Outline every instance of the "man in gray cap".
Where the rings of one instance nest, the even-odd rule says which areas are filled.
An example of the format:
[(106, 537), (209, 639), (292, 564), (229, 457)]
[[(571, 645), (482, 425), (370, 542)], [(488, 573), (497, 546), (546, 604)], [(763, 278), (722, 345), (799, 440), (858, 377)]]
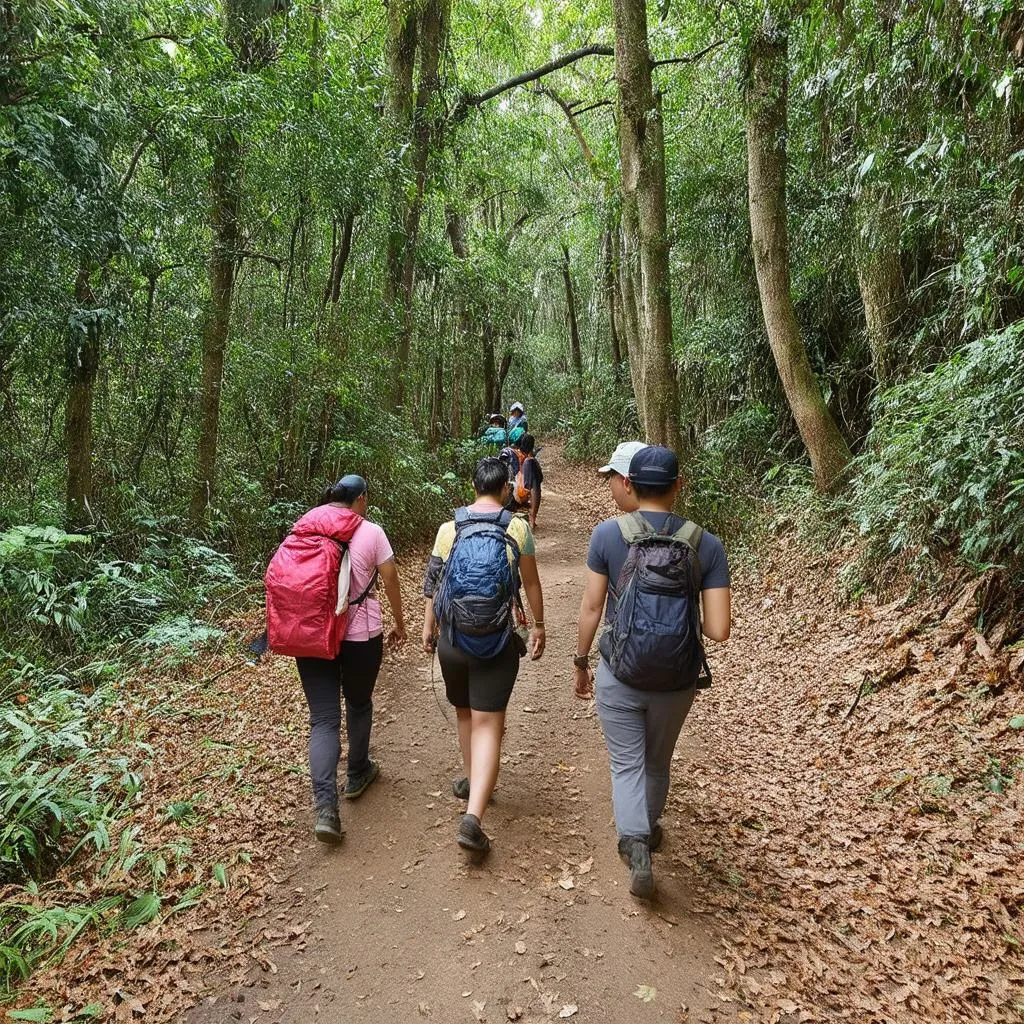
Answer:
[(660, 819), (668, 796), (672, 752), (700, 682), (710, 682), (701, 636), (724, 642), (730, 633), (730, 581), (725, 551), (719, 538), (671, 512), (681, 486), (677, 456), (665, 447), (630, 442), (620, 445), (601, 472), (607, 474), (615, 501), (626, 514), (600, 523), (593, 531), (588, 552), (586, 584), (580, 610), (576, 654), (573, 659), (575, 695), (585, 700), (595, 693), (595, 677), (589, 666), (590, 649), (604, 614), (606, 626), (599, 647), (601, 656), (596, 675), (596, 705), (608, 748), (619, 853), (630, 869), (630, 892), (646, 900), (655, 892), (650, 853), (659, 849), (663, 837)]

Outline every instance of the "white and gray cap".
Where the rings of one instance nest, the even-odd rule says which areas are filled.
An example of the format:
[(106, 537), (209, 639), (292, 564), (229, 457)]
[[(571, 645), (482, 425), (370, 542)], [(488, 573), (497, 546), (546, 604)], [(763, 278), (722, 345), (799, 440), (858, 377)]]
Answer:
[(600, 475), (615, 472), (625, 477), (629, 477), (630, 464), (635, 454), (648, 446), (645, 442), (635, 441), (627, 441), (619, 444), (614, 451), (608, 463), (597, 470)]

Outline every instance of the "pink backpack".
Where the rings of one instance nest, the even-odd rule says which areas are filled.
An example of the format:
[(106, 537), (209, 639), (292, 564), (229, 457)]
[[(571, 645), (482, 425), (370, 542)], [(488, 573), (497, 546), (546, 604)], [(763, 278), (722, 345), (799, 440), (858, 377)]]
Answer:
[(297, 521), (272, 558), (265, 575), (267, 628), (270, 649), (276, 653), (296, 657), (335, 658), (347, 630), (350, 609), (364, 600), (376, 581), (376, 573), (361, 595), (349, 601), (349, 543), (364, 518), (349, 509), (326, 505), (311, 509)]

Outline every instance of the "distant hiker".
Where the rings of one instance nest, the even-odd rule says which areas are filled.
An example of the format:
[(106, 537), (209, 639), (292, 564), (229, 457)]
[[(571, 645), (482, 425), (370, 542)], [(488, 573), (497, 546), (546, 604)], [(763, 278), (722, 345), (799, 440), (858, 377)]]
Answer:
[(664, 836), (659, 820), (667, 800), (672, 752), (699, 685), (711, 685), (701, 635), (721, 642), (729, 638), (731, 590), (726, 554), (720, 539), (670, 511), (681, 487), (677, 457), (666, 447), (641, 445), (631, 457), (626, 474), (619, 448), (604, 470), (609, 473), (613, 497), (626, 514), (599, 524), (591, 534), (585, 590), (580, 610), (575, 673), (575, 695), (585, 699), (593, 694), (594, 677), (589, 668), (589, 652), (604, 609), (607, 628), (600, 639), (600, 659), (596, 676), (596, 705), (609, 753), (619, 853), (630, 869), (630, 892), (646, 899), (655, 891), (650, 852), (658, 849)]
[(468, 850), (486, 854), (491, 842), (480, 826), (498, 776), (506, 710), (526, 646), (515, 629), (513, 606), (521, 578), (535, 622), (528, 642), (531, 659), (541, 658), (545, 644), (542, 591), (537, 569), (533, 536), (527, 521), (504, 508), (511, 492), (506, 466), (498, 457), (484, 457), (478, 462), (472, 479), (477, 501), (455, 511), (454, 520), (440, 525), (424, 580), (425, 607), (422, 644), (427, 652), (437, 651), (449, 702), (456, 708), (458, 737), (467, 776), (453, 782), (453, 793), (469, 803), (457, 830), (457, 844)]
[(294, 655), (310, 714), (309, 760), (317, 817), (314, 836), (324, 842), (339, 843), (344, 833), (338, 809), (337, 770), (340, 753), (340, 696), (345, 698), (348, 751), (345, 799), (360, 797), (379, 774), (379, 764), (368, 756), (373, 707), (372, 696), (383, 656), (382, 617), (375, 586), (380, 577), (396, 622), (388, 637), (389, 644), (406, 640), (398, 573), (390, 544), (382, 528), (366, 519), (367, 483), (360, 475), (346, 475), (325, 492), (320, 505), (299, 518), (266, 570), (269, 646), (278, 653)]
[(522, 403), (517, 401), (510, 406), (507, 427), (510, 433), (520, 427), (525, 433), (529, 429), (526, 415), (524, 407)]
[(541, 503), (542, 491), (543, 473), (535, 452), (535, 438), (530, 434), (524, 434), (513, 447), (517, 460), (516, 471), (512, 479), (512, 494), (509, 505), (516, 511), (527, 512), (531, 529), (536, 529), (537, 514)]
[(492, 413), (488, 419), (488, 426), (485, 430), (480, 440), (480, 444), (505, 446), (508, 442), (508, 435), (505, 418), (499, 413)]

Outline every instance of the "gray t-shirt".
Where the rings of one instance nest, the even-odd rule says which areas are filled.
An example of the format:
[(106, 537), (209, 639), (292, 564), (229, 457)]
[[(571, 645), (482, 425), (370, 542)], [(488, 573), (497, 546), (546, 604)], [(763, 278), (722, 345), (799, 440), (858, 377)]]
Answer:
[[(592, 532), (587, 559), (588, 568), (609, 578), (610, 585), (606, 605), (605, 619), (609, 622), (614, 615), (615, 599), (612, 590), (616, 585), (628, 552), (628, 546), (621, 533), (617, 520), (613, 518), (600, 523)], [(730, 587), (730, 576), (725, 549), (718, 537), (705, 530), (702, 536), (698, 551), (702, 575), (702, 590)], [(642, 514), (652, 527), (662, 533), (670, 513), (644, 510)]]

